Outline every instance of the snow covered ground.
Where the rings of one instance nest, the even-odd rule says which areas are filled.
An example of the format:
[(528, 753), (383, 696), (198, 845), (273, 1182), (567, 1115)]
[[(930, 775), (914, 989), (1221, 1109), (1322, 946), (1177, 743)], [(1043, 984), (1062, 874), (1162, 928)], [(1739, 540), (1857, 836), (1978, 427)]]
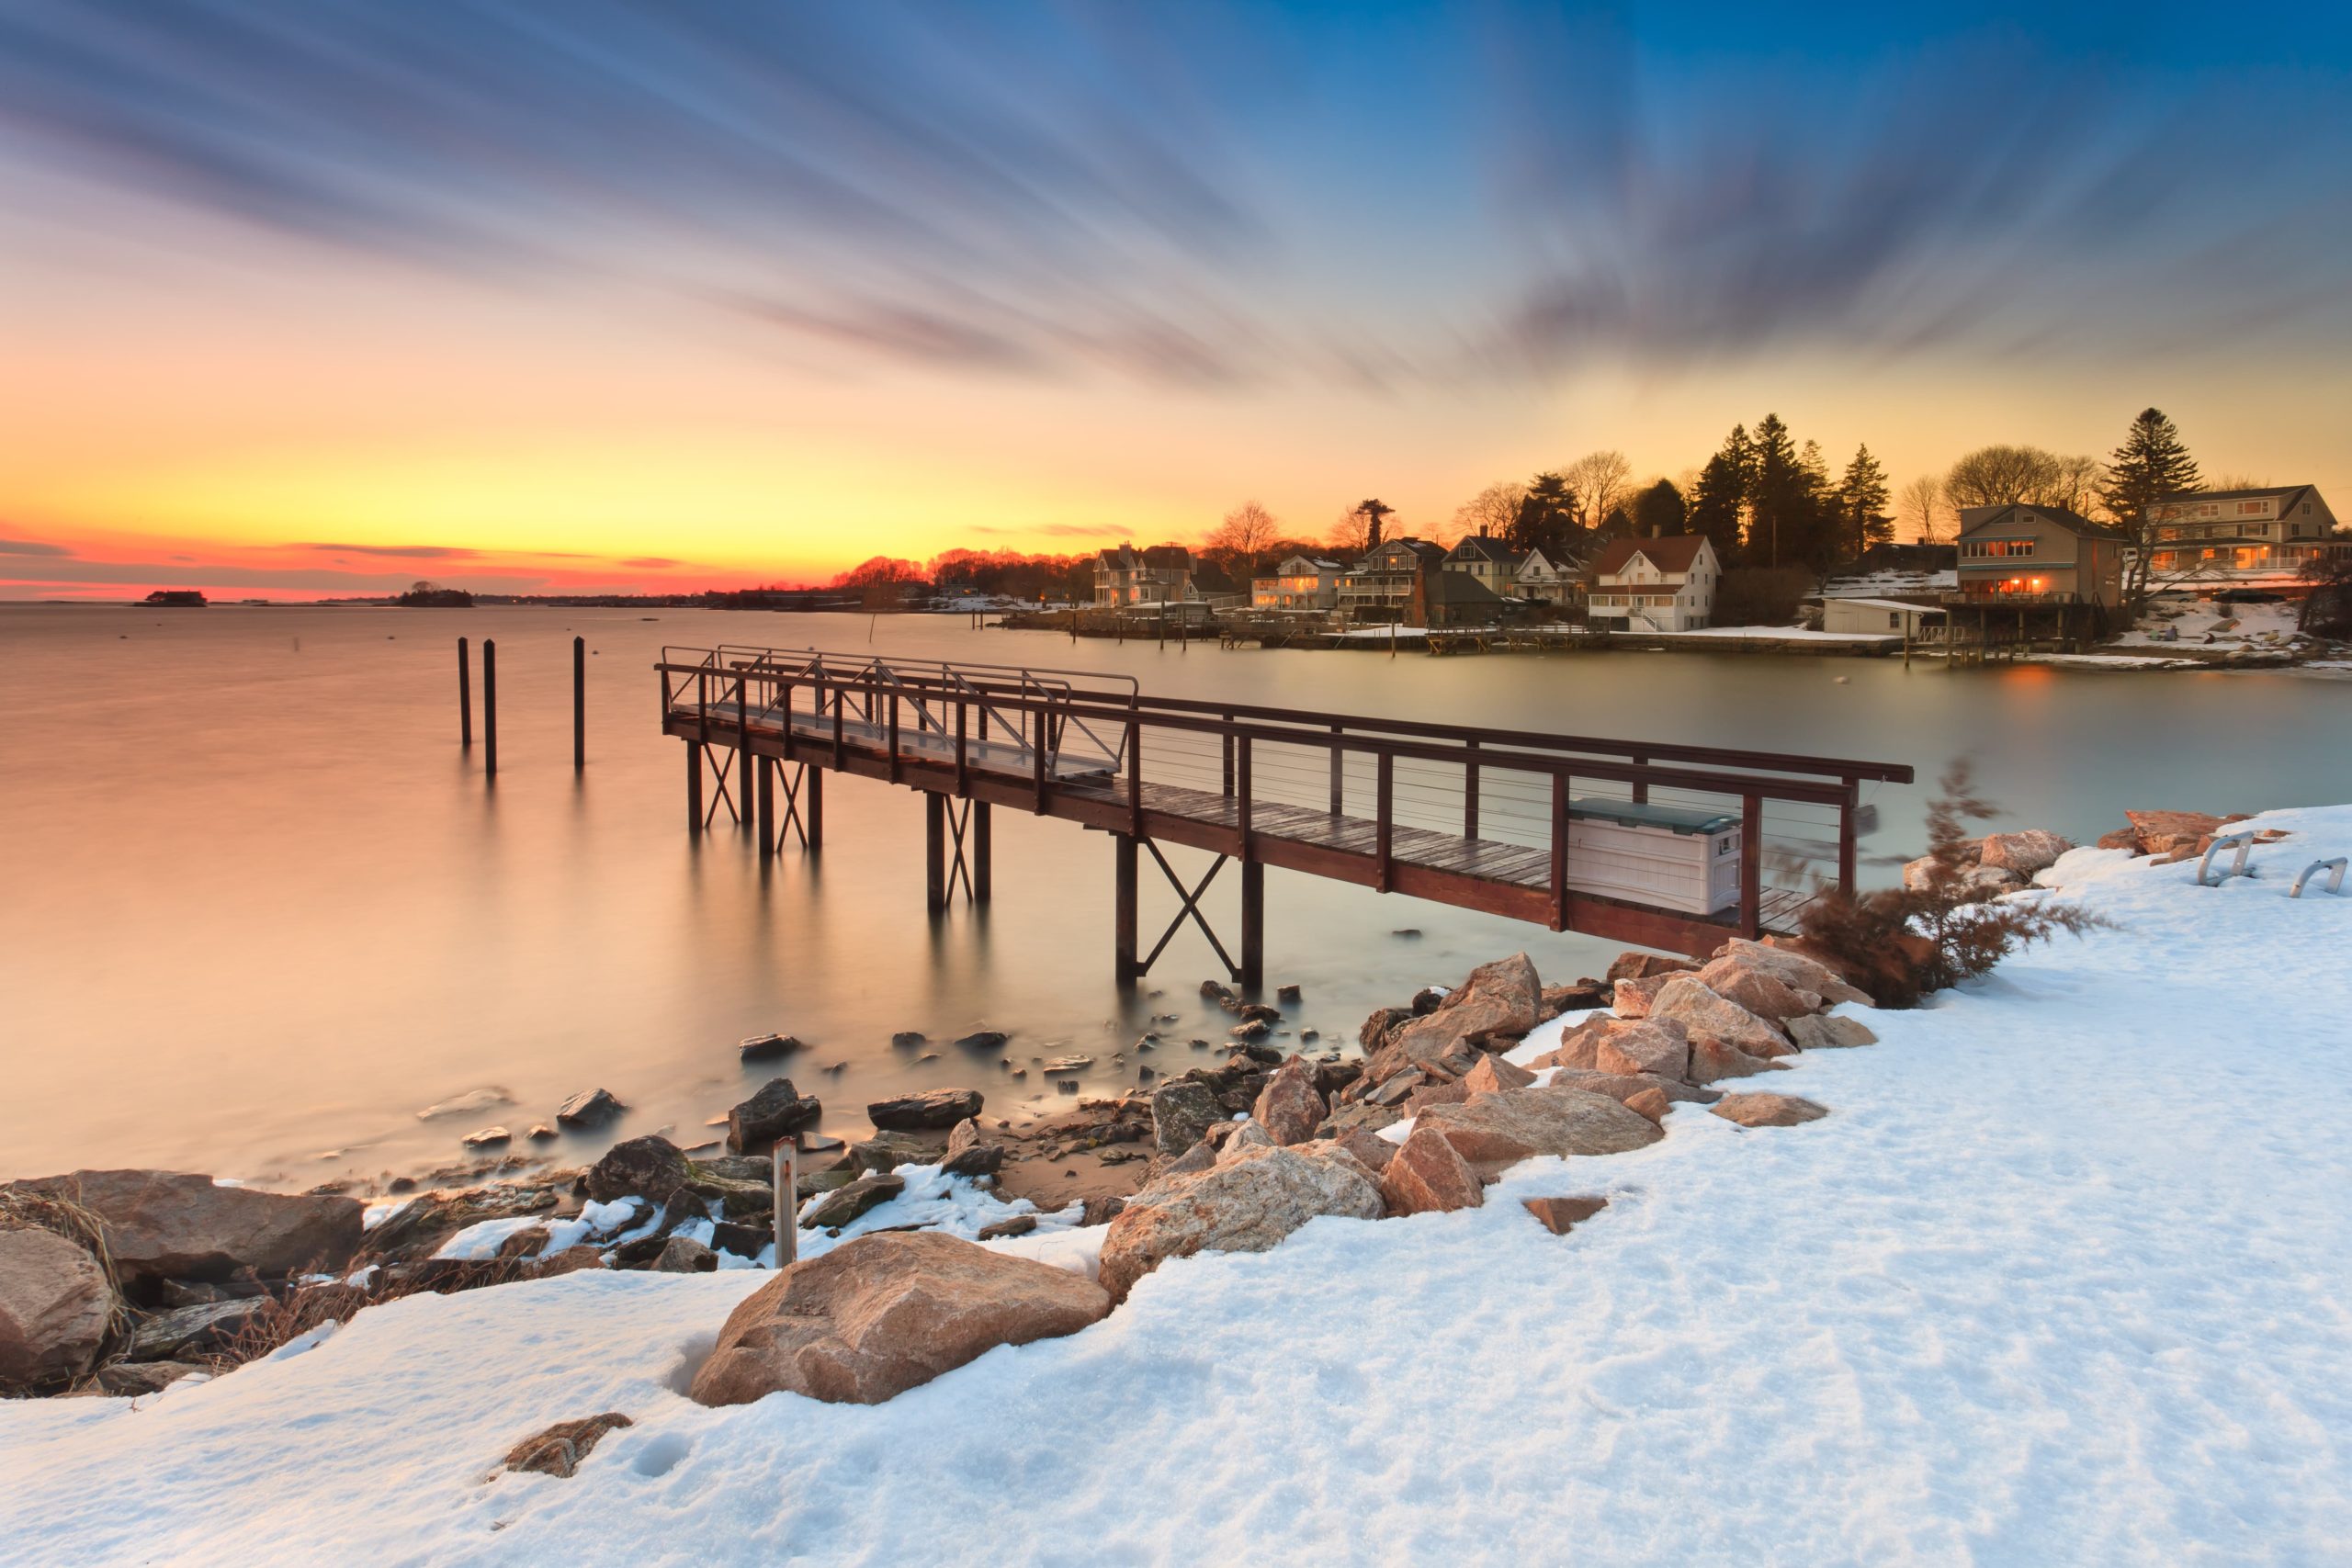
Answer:
[(1833, 632), (1782, 626), (1713, 626), (1661, 635), (1668, 635), (1680, 637), (1751, 638), (1793, 641), (1883, 643), (1901, 639), (1884, 633), (1849, 632)]
[[(1831, 1106), (1826, 1121), (1754, 1132), (1679, 1105), (1663, 1142), (1631, 1156), (1517, 1167), (1476, 1211), (1376, 1223), (1318, 1220), (1270, 1254), (1182, 1259), (1145, 1279), (1121, 1311), (1076, 1337), (1000, 1350), (880, 1407), (830, 1406), (788, 1396), (708, 1411), (678, 1393), (728, 1311), (763, 1275), (585, 1274), (385, 1305), (298, 1353), (143, 1401), (57, 1400), (0, 1404), (0, 1557), (11, 1562), (979, 1562), (2342, 1563), (2352, 1538), (2352, 897), (2285, 897), (2294, 869), (2352, 848), (2352, 807), (2266, 816), (2294, 837), (2256, 852), (2256, 878), (2196, 888), (2193, 869), (2076, 851), (2054, 879), (2124, 927), (2030, 953), (1928, 1009), (1871, 1016), (1880, 1046), (1812, 1053), (1763, 1085)], [(553, 1421), (608, 1410), (632, 1416), (569, 1480), (494, 1472), (508, 1446)], [(1519, 1197), (1606, 1192), (1611, 1206), (1562, 1239), (1535, 1224)]]
[[(2136, 626), (2113, 639), (2113, 647), (2257, 649), (2277, 649), (2298, 634), (2299, 605), (2292, 602), (2229, 604), (2181, 594), (2156, 595)], [(2177, 640), (2159, 640), (2155, 635), (2160, 630), (2175, 631)]]

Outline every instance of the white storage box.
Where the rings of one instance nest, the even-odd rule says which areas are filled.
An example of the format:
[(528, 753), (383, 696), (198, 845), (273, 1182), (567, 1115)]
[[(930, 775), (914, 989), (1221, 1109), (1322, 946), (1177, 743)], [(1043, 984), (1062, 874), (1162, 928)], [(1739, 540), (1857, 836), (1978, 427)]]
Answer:
[(1567, 882), (1569, 889), (1705, 916), (1738, 905), (1743, 827), (1736, 817), (1713, 811), (1579, 797), (1569, 806)]

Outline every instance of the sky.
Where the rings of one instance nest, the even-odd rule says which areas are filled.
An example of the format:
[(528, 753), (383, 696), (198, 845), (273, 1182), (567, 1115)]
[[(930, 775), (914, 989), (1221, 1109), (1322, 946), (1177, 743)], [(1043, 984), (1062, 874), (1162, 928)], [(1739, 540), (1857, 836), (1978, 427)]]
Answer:
[(1775, 412), (1838, 466), (1865, 441), (1899, 482), (1990, 441), (2103, 455), (2146, 405), (2170, 413), (2210, 473), (2351, 494), (2352, 11), (2338, 7), (1678, 6), (617, 4), (611, 0), (189, 0), (148, 6), (0, 0), (0, 597), (126, 597), (173, 585), (243, 597), (379, 592), (423, 577), (492, 592), (667, 591), (820, 580), (868, 556), (1197, 539), (1244, 499), (1309, 537), (1370, 494), (1430, 531), (1480, 488), (1613, 446), (1645, 477), (1694, 470), (1734, 424)]

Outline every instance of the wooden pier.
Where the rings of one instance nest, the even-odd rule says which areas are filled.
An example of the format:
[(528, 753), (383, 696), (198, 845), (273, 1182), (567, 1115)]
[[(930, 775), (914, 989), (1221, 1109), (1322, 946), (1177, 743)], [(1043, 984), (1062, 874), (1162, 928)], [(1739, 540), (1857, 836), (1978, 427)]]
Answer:
[[(1460, 726), (1146, 695), (1125, 676), (752, 648), (666, 649), (659, 665), (663, 730), (686, 743), (688, 823), (698, 833), (726, 816), (756, 836), (761, 854), (822, 847), (825, 775), (862, 775), (924, 795), (930, 905), (989, 899), (994, 809), (1000, 807), (1067, 820), (1114, 837), (1115, 974), (1123, 984), (1142, 976), (1188, 919), (1197, 923), (1240, 985), (1260, 985), (1263, 968), (1263, 870), (1267, 865), (1635, 944), (1704, 954), (1729, 936), (1790, 930), (1802, 905), (1826, 886), (1853, 888), (1863, 784), (1912, 782), (1905, 765)], [(1710, 908), (1711, 897), (1629, 896), (1580, 839), (1603, 821), (1672, 824), (1672, 833), (1707, 831), (1738, 862), (1736, 891)], [(1138, 943), (1138, 869), (1147, 855), (1177, 893), (1176, 918), (1148, 952)], [(1238, 863), (1241, 886), (1238, 958), (1212, 930), (1201, 900), (1227, 861)], [(1188, 887), (1162, 846), (1191, 847), (1216, 858)]]

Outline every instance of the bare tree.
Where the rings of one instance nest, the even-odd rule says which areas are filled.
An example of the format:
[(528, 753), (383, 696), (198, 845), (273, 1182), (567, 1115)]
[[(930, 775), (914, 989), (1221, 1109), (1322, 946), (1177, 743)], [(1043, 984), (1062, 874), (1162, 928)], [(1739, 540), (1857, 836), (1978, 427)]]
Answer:
[(2051, 496), (2060, 484), (2062, 460), (2047, 450), (2027, 446), (1992, 445), (1964, 455), (1953, 464), (1944, 480), (1947, 498), (1954, 508), (2024, 503), (2059, 505)]
[(1939, 476), (1930, 473), (1918, 476), (1904, 486), (1896, 499), (1897, 513), (1920, 543), (1937, 543), (1947, 510), (1943, 482)]
[(2106, 476), (2103, 463), (2097, 457), (2081, 455), (2058, 457), (2055, 475), (2042, 494), (2028, 498), (2037, 503), (2064, 508), (2088, 519), (2103, 507), (2101, 491)]
[(2199, 488), (2206, 491), (2225, 491), (2270, 488), (2267, 479), (2244, 473), (2216, 475), (2207, 479)]
[(1504, 481), (1489, 485), (1456, 509), (1453, 518), (1457, 537), (1482, 532), (1498, 538), (1505, 537), (1517, 522), (1528, 493), (1528, 487), (1521, 482)]
[(1346, 561), (1351, 562), (1368, 552), (1371, 520), (1360, 511), (1352, 507), (1342, 511), (1336, 520), (1328, 537), (1328, 547)]
[(1577, 503), (1576, 521), (1580, 526), (1594, 527), (1630, 498), (1631, 464), (1623, 453), (1611, 449), (1590, 452), (1561, 470), (1575, 493)]
[(1257, 560), (1279, 535), (1279, 523), (1266, 508), (1253, 499), (1229, 510), (1205, 540), (1204, 552), (1230, 562), (1239, 562), (1247, 570), (1254, 570)]

